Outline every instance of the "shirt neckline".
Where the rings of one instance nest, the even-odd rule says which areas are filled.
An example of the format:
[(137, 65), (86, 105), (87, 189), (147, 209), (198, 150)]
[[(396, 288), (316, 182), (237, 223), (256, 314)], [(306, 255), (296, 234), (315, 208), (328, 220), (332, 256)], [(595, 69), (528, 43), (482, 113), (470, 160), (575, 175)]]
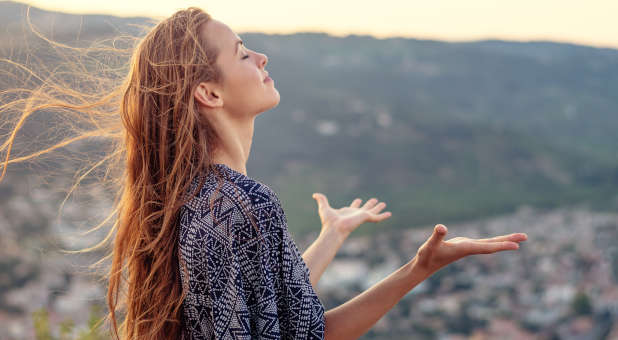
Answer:
[(241, 176), (244, 178), (250, 178), (250, 177), (246, 175), (235, 170), (227, 165), (223, 163), (213, 163), (213, 165), (228, 172), (236, 175)]

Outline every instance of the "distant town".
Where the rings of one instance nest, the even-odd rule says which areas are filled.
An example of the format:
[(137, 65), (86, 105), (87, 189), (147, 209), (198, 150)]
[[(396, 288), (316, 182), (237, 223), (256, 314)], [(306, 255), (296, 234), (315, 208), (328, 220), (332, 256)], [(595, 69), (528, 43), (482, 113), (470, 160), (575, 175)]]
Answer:
[[(449, 233), (446, 238), (461, 236), (480, 238), (516, 232), (526, 232), (530, 238), (516, 251), (467, 257), (444, 268), (415, 288), (374, 326), (364, 339), (559, 339), (567, 340), (586, 339), (618, 339), (618, 214), (602, 214), (583, 209), (561, 209), (543, 212), (523, 206), (514, 214), (473, 222), (448, 225)], [(423, 228), (349, 239), (319, 282), (318, 293), (326, 308), (333, 308), (358, 294), (383, 278), (413, 257), (418, 248), (432, 232), (433, 226)], [(301, 245), (309, 245), (309, 237)]]
[[(535, 339), (618, 339), (618, 213), (599, 213), (583, 208), (566, 208), (544, 211), (522, 206), (512, 214), (458, 224), (449, 224), (447, 239), (458, 236), (481, 238), (516, 232), (526, 232), (530, 238), (518, 250), (465, 258), (442, 269), (413, 289), (366, 334), (362, 339)], [(0, 224), (2, 235), (1, 250), (3, 266), (0, 323), (3, 339), (33, 338), (32, 313), (43, 307), (49, 311), (50, 324), (55, 325), (69, 318), (83, 328), (87, 324), (89, 307), (94, 304), (103, 304), (104, 286), (87, 266), (98, 259), (99, 253), (71, 255), (49, 249), (75, 249), (88, 246), (102, 239), (105, 229), (84, 236), (71, 229), (70, 220), (84, 214), (102, 213), (109, 203), (103, 199), (95, 202), (91, 212), (84, 212), (69, 200), (64, 206), (63, 223), (51, 223), (46, 237), (23, 237), (24, 226), (37, 224), (37, 213), (52, 217), (57, 211), (37, 211), (31, 210), (50, 196), (44, 189), (35, 189), (27, 199), (19, 195), (5, 205), (5, 210), (0, 212)], [(413, 229), (379, 233), (369, 236), (353, 236), (348, 239), (319, 282), (317, 293), (327, 310), (341, 304), (373, 285), (412, 258), (418, 248), (432, 232), (432, 225)], [(302, 252), (317, 236), (311, 234), (295, 240)], [(13, 220), (16, 214), (33, 219), (20, 224)], [(101, 197), (106, 195), (90, 191), (90, 195)]]

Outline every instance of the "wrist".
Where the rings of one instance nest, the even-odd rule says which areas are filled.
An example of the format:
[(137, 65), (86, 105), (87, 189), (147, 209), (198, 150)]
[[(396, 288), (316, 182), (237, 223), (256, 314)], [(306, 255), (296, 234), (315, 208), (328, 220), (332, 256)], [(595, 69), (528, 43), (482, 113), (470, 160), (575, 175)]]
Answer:
[(421, 266), (418, 262), (417, 256), (414, 256), (411, 260), (404, 265), (405, 269), (406, 275), (409, 279), (417, 284), (431, 276), (433, 273), (427, 267)]
[(324, 225), (318, 237), (319, 238), (327, 239), (328, 240), (333, 241), (337, 244), (336, 245), (340, 247), (342, 245), (349, 235), (349, 233), (339, 231), (335, 228)]

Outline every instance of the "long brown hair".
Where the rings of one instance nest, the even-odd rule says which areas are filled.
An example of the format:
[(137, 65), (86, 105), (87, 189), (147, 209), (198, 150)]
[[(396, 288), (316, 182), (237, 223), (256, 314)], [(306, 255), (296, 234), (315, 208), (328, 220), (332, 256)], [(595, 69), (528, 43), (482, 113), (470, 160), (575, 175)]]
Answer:
[[(9, 113), (18, 113), (12, 131), (0, 146), (3, 157), (1, 181), (9, 164), (25, 161), (81, 140), (103, 137), (113, 142), (114, 148), (81, 177), (102, 164), (119, 169), (115, 176), (119, 179), (113, 212), (104, 221), (113, 221), (113, 226), (103, 241), (88, 250), (99, 248), (113, 239), (113, 248), (106, 258), (111, 258), (108, 279), (107, 304), (114, 337), (125, 339), (161, 339), (180, 338), (182, 334), (182, 302), (184, 294), (179, 274), (178, 219), (181, 206), (192, 197), (187, 194), (191, 179), (214, 170), (212, 152), (218, 146), (219, 140), (215, 131), (198, 109), (193, 93), (199, 82), (221, 82), (223, 76), (215, 61), (219, 52), (204, 39), (203, 28), (212, 17), (203, 10), (191, 7), (177, 12), (156, 25), (132, 49), (127, 75), (120, 83), (112, 81), (97, 81), (98, 86), (76, 89), (61, 77), (51, 74), (46, 78), (13, 61), (3, 60), (40, 81), (35, 89), (3, 90), (2, 98), (10, 100), (0, 106), (0, 112), (7, 118)], [(90, 125), (90, 129), (80, 130), (77, 136), (64, 139), (49, 148), (11, 159), (11, 150), (17, 134), (31, 115), (40, 110), (67, 113), (71, 118)], [(94, 76), (88, 74), (87, 79), (92, 80)]]

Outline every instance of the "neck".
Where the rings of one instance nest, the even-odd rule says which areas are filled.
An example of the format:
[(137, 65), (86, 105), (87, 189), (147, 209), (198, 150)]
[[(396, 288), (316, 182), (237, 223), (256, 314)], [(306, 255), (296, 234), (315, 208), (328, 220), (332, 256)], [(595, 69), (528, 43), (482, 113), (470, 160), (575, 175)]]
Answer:
[(238, 172), (247, 175), (246, 166), (249, 156), (252, 142), (254, 127), (254, 117), (238, 120), (220, 120), (212, 125), (217, 132), (221, 143), (218, 149), (214, 151), (213, 159), (214, 163), (224, 164)]

